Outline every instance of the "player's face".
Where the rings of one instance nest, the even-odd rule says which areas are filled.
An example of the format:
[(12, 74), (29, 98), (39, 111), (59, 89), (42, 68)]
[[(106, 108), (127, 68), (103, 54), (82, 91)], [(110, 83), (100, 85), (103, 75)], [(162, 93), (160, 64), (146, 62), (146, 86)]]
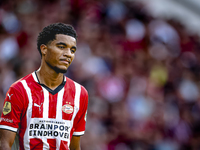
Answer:
[(76, 39), (70, 36), (61, 34), (57, 34), (56, 37), (56, 39), (47, 45), (47, 51), (45, 55), (45, 61), (48, 65), (49, 67), (53, 69), (58, 73), (65, 73), (72, 62), (75, 56), (76, 46)]

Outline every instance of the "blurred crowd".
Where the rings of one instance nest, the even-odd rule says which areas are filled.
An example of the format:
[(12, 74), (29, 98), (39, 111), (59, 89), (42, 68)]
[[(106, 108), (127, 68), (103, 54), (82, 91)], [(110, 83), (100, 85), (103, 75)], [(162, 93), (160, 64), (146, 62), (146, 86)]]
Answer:
[(199, 35), (195, 35), (188, 32), (186, 28), (178, 21), (170, 19), (155, 18), (145, 9), (145, 5), (131, 1), (107, 0), (6, 0), (0, 0), (0, 7), (0, 112), (2, 112), (3, 103), (7, 91), (10, 85), (20, 78), (39, 68), (41, 58), (36, 46), (36, 40), (39, 32), (48, 24), (58, 22), (62, 22), (73, 25), (77, 31), (78, 35), (78, 40), (76, 56), (66, 75), (86, 87), (89, 93), (89, 106), (87, 118), (87, 123), (85, 135), (81, 139), (81, 144), (82, 150), (200, 150), (200, 46)]

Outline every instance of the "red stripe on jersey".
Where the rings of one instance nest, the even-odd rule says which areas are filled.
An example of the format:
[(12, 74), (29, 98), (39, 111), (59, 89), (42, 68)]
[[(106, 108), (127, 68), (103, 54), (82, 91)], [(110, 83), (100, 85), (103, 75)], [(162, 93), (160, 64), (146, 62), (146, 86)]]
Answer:
[(32, 95), (32, 101), (33, 99), (32, 104), (32, 118), (43, 118), (43, 110), (44, 96), (42, 88), (38, 86), (37, 89), (37, 90), (32, 91), (32, 89), (34, 88), (30, 87)]
[[(24, 139), (23, 137), (25, 133), (27, 126), (27, 122), (26, 109), (25, 109), (24, 109), (22, 114), (21, 117), (21, 122), (24, 122), (20, 124), (21, 126), (19, 132), (19, 140), (20, 150), (25, 150), (24, 147)], [(22, 93), (21, 93), (24, 99), (22, 99), (20, 100), (28, 99), (27, 93), (26, 92), (24, 88), (23, 87), (22, 83), (20, 81), (18, 84), (19, 86), (17, 87), (23, 88)], [(28, 101), (23, 101), (24, 105), (25, 108), (29, 107), (28, 106)]]
[[(44, 94), (42, 88), (37, 82), (33, 82), (34, 80), (33, 76), (31, 75), (30, 77), (26, 79), (27, 84), (31, 91), (32, 97), (32, 118), (42, 118), (43, 116), (43, 110)], [(34, 83), (36, 84), (33, 84)]]
[[(65, 86), (65, 91), (69, 91), (70, 92), (65, 92), (63, 96), (62, 112), (62, 119), (67, 120), (71, 120), (73, 115), (74, 110), (74, 106), (75, 90), (75, 86), (74, 82), (68, 79), (67, 80)], [(70, 109), (71, 108), (73, 109)]]
[(68, 142), (66, 141), (61, 140), (60, 146), (60, 150), (69, 150), (68, 146)]
[(44, 95), (42, 87), (38, 84), (37, 83), (33, 84), (32, 82), (27, 81), (27, 84), (31, 91), (32, 97), (32, 118), (42, 118), (43, 116), (43, 107), (44, 99)]
[(56, 139), (47, 139), (47, 143), (49, 144), (49, 150), (56, 150)]
[(57, 105), (57, 101), (58, 93), (54, 95), (53, 95), (49, 93), (49, 112), (48, 117), (51, 118), (56, 118), (56, 114), (57, 110), (56, 111)]
[(41, 139), (36, 138), (32, 138), (31, 140), (30, 138), (30, 150), (36, 149), (39, 150), (43, 150), (43, 143)]

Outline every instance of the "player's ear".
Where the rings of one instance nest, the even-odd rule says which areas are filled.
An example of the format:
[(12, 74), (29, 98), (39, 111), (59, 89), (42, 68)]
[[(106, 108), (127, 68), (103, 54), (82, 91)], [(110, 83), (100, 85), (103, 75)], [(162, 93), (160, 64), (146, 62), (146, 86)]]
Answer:
[(46, 55), (47, 51), (47, 46), (44, 44), (43, 43), (40, 47), (41, 53), (42, 55)]

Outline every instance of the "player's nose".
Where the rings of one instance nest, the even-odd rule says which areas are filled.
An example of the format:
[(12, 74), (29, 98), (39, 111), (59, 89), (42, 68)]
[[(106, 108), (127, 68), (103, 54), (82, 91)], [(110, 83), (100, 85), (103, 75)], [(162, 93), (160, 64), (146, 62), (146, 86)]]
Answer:
[(66, 48), (63, 55), (67, 57), (71, 57), (72, 55), (70, 48)]

